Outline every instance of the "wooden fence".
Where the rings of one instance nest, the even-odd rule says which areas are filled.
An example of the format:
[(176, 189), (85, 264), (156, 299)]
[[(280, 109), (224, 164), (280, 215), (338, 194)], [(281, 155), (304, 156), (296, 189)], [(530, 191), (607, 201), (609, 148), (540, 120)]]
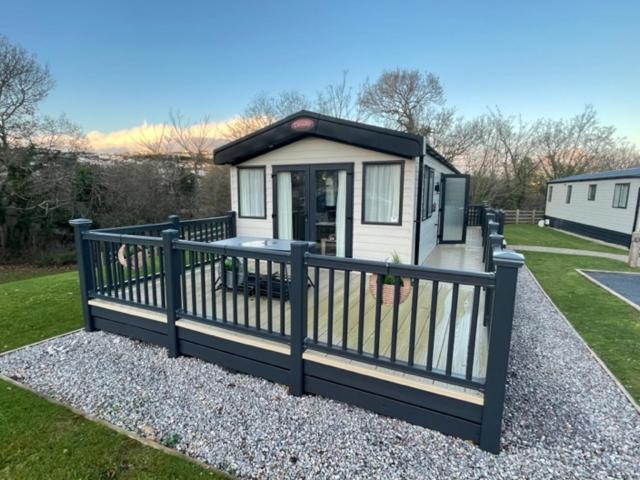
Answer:
[(536, 224), (540, 220), (544, 219), (544, 210), (523, 210), (518, 209), (514, 210), (503, 210), (505, 217), (505, 223), (510, 224)]

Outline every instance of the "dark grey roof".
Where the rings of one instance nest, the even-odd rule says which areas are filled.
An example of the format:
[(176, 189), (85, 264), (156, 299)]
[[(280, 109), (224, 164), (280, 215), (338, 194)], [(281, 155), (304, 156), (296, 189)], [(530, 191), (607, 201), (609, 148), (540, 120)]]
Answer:
[[(423, 136), (411, 134), (394, 130), (328, 116), (309, 111), (302, 110), (246, 136), (216, 148), (213, 153), (215, 163), (237, 165), (252, 158), (310, 136), (326, 139), (406, 158), (413, 158), (422, 155), (425, 151), (431, 156), (453, 171), (459, 173), (457, 169), (440, 154), (427, 144)], [(296, 120), (301, 120), (296, 127)]]
[(548, 182), (550, 184), (557, 183), (577, 182), (595, 180), (602, 180), (626, 178), (640, 178), (640, 167), (632, 167), (634, 168), (596, 172), (586, 173), (555, 179)]

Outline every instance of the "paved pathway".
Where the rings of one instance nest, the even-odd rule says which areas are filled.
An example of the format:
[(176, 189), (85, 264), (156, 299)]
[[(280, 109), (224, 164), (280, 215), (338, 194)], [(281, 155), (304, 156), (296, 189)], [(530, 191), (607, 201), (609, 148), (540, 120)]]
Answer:
[(509, 245), (509, 248), (518, 251), (527, 251), (551, 253), (585, 256), (589, 256), (605, 258), (626, 262), (628, 259), (628, 255), (622, 254), (617, 254), (606, 252), (593, 251), (587, 250), (551, 247), (523, 245)]

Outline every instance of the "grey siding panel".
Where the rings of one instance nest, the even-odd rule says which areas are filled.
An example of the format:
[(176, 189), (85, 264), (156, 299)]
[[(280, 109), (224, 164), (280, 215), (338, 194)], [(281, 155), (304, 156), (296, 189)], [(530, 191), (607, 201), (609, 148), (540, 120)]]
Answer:
[(630, 245), (631, 235), (590, 225), (583, 224), (562, 219), (546, 216), (550, 221), (550, 225), (553, 227), (603, 241), (628, 247)]

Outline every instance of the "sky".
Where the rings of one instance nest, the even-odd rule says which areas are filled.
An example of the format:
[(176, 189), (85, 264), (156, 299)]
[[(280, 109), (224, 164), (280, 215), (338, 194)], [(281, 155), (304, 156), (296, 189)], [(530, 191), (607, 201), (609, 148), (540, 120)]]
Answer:
[(384, 70), (399, 67), (434, 72), (442, 82), (448, 104), (467, 118), (487, 112), (490, 107), (528, 119), (569, 117), (581, 111), (587, 103), (595, 106), (603, 123), (616, 126), (618, 133), (640, 144), (640, 1), (503, 1), (414, 1), (241, 1), (58, 1), (1, 0), (0, 33), (31, 51), (50, 68), (57, 85), (42, 105), (43, 113), (57, 115), (64, 112), (88, 131), (125, 133), (143, 123), (155, 124), (166, 121), (171, 108), (195, 120), (207, 114), (213, 121), (224, 122), (236, 116), (258, 92), (276, 93), (294, 88), (312, 97), (326, 84), (339, 82), (345, 69), (353, 85), (376, 77)]

